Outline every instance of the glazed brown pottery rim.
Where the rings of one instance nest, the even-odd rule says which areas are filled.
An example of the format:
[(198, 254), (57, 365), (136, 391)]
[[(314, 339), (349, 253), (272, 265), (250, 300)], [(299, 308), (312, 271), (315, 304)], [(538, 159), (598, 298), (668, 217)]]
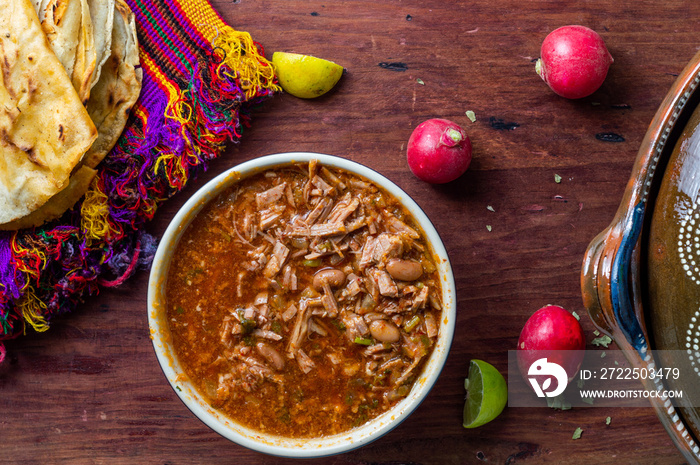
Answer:
[[(653, 202), (667, 162), (676, 140), (700, 100), (700, 53), (698, 53), (682, 71), (661, 104), (650, 125), (640, 147), (632, 173), (618, 210), (611, 224), (591, 242), (584, 256), (581, 275), (583, 301), (594, 324), (602, 332), (610, 336), (623, 351), (632, 367), (653, 368), (655, 362), (651, 356), (650, 338), (645, 325), (644, 304), (640, 284), (642, 277), (642, 246), (653, 208)], [(656, 398), (651, 401), (661, 422), (684, 457), (691, 462), (700, 463), (700, 446), (696, 437), (669, 399)], [(641, 381), (645, 389), (659, 389), (659, 379)]]

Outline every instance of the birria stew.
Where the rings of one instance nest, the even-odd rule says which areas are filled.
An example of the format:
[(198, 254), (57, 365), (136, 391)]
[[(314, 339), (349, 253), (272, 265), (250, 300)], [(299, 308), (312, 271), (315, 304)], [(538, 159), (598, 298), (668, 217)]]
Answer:
[(422, 230), (399, 201), (374, 184), (357, 175), (312, 161), (267, 170), (241, 180), (204, 207), (184, 233), (175, 251), (166, 286), (167, 318), (178, 360), (189, 378), (213, 406), (237, 422), (261, 432), (295, 438), (320, 437), (340, 433), (360, 425), (388, 410), (410, 392), (437, 340), (442, 310), (442, 290), (434, 256)]

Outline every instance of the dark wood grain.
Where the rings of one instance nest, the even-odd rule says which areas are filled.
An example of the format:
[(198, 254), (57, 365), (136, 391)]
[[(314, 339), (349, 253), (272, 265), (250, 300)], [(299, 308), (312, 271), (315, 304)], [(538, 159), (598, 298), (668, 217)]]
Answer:
[[(474, 431), (462, 429), (463, 383), (470, 358), (485, 359), (506, 372), (507, 350), (514, 349), (521, 327), (532, 311), (551, 302), (579, 312), (590, 341), (593, 328), (582, 307), (579, 283), (581, 260), (589, 241), (612, 220), (646, 128), (674, 78), (698, 49), (700, 5), (697, 1), (597, 0), (582, 2), (502, 0), (445, 1), (439, 0), (370, 1), (218, 0), (213, 3), (230, 24), (253, 35), (270, 57), (273, 51), (293, 51), (332, 59), (348, 69), (335, 91), (311, 102), (280, 94), (257, 110), (241, 144), (234, 146), (203, 175), (160, 209), (149, 230), (159, 236), (180, 206), (204, 182), (230, 166), (261, 155), (287, 151), (311, 151), (340, 155), (365, 164), (398, 183), (422, 206), (442, 236), (455, 270), (459, 309), (455, 339), (447, 365), (431, 394), (410, 418), (386, 436), (357, 451), (313, 462), (330, 464), (605, 463), (674, 464), (683, 462), (650, 408), (604, 410), (591, 408), (557, 411), (549, 409), (509, 408), (495, 421)], [(146, 311), (147, 272), (141, 271), (122, 287), (88, 298), (79, 311), (55, 321), (48, 333), (27, 335), (7, 344), (9, 360), (0, 367), (0, 463), (114, 464), (283, 463), (281, 459), (261, 455), (228, 442), (202, 424), (179, 401), (159, 369), (149, 338)], [(564, 24), (584, 24), (600, 32), (616, 60), (605, 83), (595, 95), (577, 102), (555, 96), (533, 71), (541, 42), (548, 32)], [(431, 117), (446, 117), (463, 125), (473, 140), (474, 161), (467, 175), (445, 186), (430, 186), (412, 177), (405, 160), (405, 144), (414, 126)], [(625, 140), (613, 142), (597, 139), (596, 134), (615, 133)], [(382, 67), (379, 63), (404, 63), (404, 71)], [(472, 124), (464, 113), (472, 109), (478, 120)], [(577, 426), (584, 430), (581, 439), (571, 440)]]

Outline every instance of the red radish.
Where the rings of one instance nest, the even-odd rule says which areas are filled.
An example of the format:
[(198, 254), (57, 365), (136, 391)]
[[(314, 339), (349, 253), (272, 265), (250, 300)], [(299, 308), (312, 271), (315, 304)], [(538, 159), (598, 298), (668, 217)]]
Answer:
[(528, 379), (528, 370), (535, 361), (545, 357), (551, 362), (557, 363), (564, 368), (570, 381), (576, 376), (583, 360), (585, 345), (585, 337), (579, 321), (569, 312), (561, 307), (553, 305), (547, 305), (534, 313), (526, 322), (519, 337), (517, 349), (517, 358), (520, 371), (524, 378)]
[(421, 180), (431, 183), (445, 183), (455, 180), (467, 170), (471, 161), (471, 155), (472, 149), (470, 140), (466, 133), (460, 126), (453, 122), (445, 119), (430, 119), (418, 125), (414, 130), (409, 139), (407, 149), (407, 161), (412, 172)]
[(607, 49), (603, 40), (596, 32), (586, 27), (577, 25), (570, 25), (561, 27), (551, 32), (544, 40), (541, 47), (541, 58), (537, 60), (536, 71), (555, 93), (565, 98), (576, 99), (589, 96), (601, 86), (607, 75), (609, 67), (614, 61)]

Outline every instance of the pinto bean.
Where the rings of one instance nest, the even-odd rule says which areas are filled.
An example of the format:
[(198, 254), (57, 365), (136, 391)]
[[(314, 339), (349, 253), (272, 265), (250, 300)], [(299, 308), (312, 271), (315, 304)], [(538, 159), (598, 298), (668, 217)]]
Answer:
[(319, 290), (323, 288), (324, 283), (328, 283), (332, 287), (338, 287), (343, 285), (345, 281), (346, 277), (345, 273), (340, 270), (332, 268), (327, 268), (317, 272), (314, 276), (313, 281), (313, 287)]
[(369, 326), (370, 333), (377, 341), (390, 343), (397, 342), (400, 338), (400, 330), (395, 324), (387, 320), (382, 320), (378, 319), (372, 321)]
[(396, 258), (392, 258), (386, 265), (386, 271), (395, 279), (402, 281), (414, 281), (421, 277), (423, 270), (421, 263), (413, 260), (405, 260)]

